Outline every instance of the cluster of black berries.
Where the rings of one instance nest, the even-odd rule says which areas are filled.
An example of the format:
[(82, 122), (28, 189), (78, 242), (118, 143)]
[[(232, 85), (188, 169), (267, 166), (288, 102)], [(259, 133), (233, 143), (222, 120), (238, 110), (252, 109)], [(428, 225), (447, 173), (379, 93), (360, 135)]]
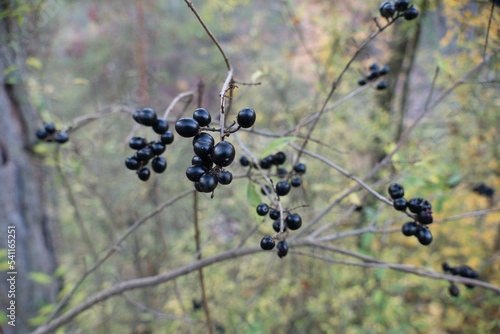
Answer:
[[(186, 177), (195, 184), (195, 189), (199, 192), (210, 193), (214, 191), (218, 184), (227, 185), (231, 183), (233, 178), (232, 173), (224, 169), (232, 163), (235, 157), (235, 148), (231, 143), (223, 139), (216, 144), (214, 138), (208, 133), (202, 131), (219, 131), (221, 130), (208, 128), (211, 122), (211, 115), (205, 108), (198, 108), (193, 113), (193, 118), (180, 118), (175, 125), (175, 129), (180, 136), (188, 138), (193, 137), (193, 150), (195, 154), (191, 161), (192, 165), (186, 169)], [(248, 107), (240, 110), (237, 116), (238, 129), (230, 130), (235, 123), (227, 129), (225, 129), (225, 133), (229, 134), (241, 128), (247, 128), (252, 127), (256, 119), (256, 112)]]
[(388, 20), (391, 19), (395, 19), (402, 16), (407, 20), (413, 20), (418, 17), (419, 13), (418, 9), (414, 5), (410, 5), (408, 0), (397, 0), (393, 2), (389, 1), (384, 2), (379, 6), (380, 15)]
[[(386, 75), (389, 71), (389, 66), (385, 65), (381, 67), (378, 63), (373, 63), (369, 68), (369, 73), (362, 78), (358, 80), (358, 85), (362, 86), (366, 84), (368, 82), (373, 81), (377, 79), (382, 76)], [(388, 85), (386, 81), (381, 81), (377, 83), (376, 88), (378, 90), (382, 90), (387, 89)]]
[[(442, 265), (443, 272), (449, 272), (450, 274), (467, 278), (476, 279), (478, 278), (478, 272), (474, 270), (470, 267), (466, 265), (461, 265), (457, 267), (451, 267), (448, 263), (444, 262)], [(452, 282), (450, 282), (449, 292), (451, 296), (456, 297), (459, 295), (459, 288)], [(474, 288), (474, 285), (466, 283), (465, 282), (465, 286), (470, 289)]]
[(394, 183), (389, 186), (388, 190), (389, 194), (393, 200), (393, 205), (396, 210), (405, 212), (408, 208), (413, 215), (414, 221), (404, 223), (402, 227), (402, 233), (406, 236), (415, 236), (422, 245), (428, 245), (432, 242), (433, 237), (427, 225), (432, 224), (433, 220), (432, 211), (432, 207), (430, 202), (421, 198), (413, 198), (408, 201), (404, 198), (404, 189), (399, 183)]
[(480, 184), (474, 187), (473, 190), (473, 191), (482, 196), (489, 198), (493, 198), (495, 191), (493, 188), (488, 186), (483, 183), (480, 183)]
[(37, 138), (43, 141), (48, 142), (56, 142), (60, 144), (66, 143), (69, 139), (68, 132), (64, 131), (57, 130), (55, 124), (52, 122), (45, 122), (43, 128), (38, 129), (36, 133)]
[[(271, 170), (274, 166), (276, 169), (275, 175), (281, 179), (287, 178), (287, 180), (278, 181), (275, 188), (277, 196), (285, 196), (290, 191), (291, 187), (300, 187), (302, 184), (301, 176), (306, 173), (306, 165), (303, 163), (298, 163), (294, 165), (291, 171), (287, 171), (285, 168), (281, 167), (286, 161), (286, 154), (280, 151), (275, 154), (266, 156), (265, 158), (259, 160), (259, 167), (265, 170)], [(240, 164), (245, 167), (250, 166), (254, 168), (258, 168), (255, 164), (251, 164), (249, 160), (245, 155), (240, 158)], [(272, 192), (269, 186), (267, 185), (268, 193)], [(261, 191), (265, 196), (266, 194), (265, 190)]]
[(157, 173), (163, 173), (167, 167), (167, 162), (165, 158), (161, 156), (166, 149), (166, 146), (172, 143), (174, 139), (173, 133), (169, 129), (168, 122), (162, 118), (158, 118), (155, 111), (150, 108), (134, 111), (133, 118), (139, 124), (149, 127), (152, 127), (153, 131), (160, 136), (159, 140), (152, 141), (148, 142), (146, 138), (142, 137), (132, 137), (129, 142), (129, 147), (137, 151), (134, 156), (126, 158), (125, 165), (129, 170), (135, 170), (140, 180), (147, 181), (150, 177), (151, 171), (147, 166), (150, 160), (153, 171)]

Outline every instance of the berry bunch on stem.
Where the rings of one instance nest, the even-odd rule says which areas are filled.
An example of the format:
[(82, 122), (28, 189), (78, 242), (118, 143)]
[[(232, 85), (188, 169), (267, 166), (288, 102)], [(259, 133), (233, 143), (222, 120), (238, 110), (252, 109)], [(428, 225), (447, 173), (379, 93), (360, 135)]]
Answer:
[(402, 227), (402, 233), (406, 236), (415, 236), (422, 245), (427, 245), (431, 244), (433, 237), (427, 225), (432, 224), (433, 220), (432, 211), (432, 207), (430, 202), (421, 198), (413, 198), (408, 201), (406, 200), (403, 186), (397, 183), (394, 183), (389, 186), (388, 191), (389, 194), (393, 200), (393, 206), (395, 210), (405, 212), (409, 209), (412, 214), (408, 215), (415, 220), (404, 223)]
[(68, 131), (58, 130), (57, 129), (54, 122), (45, 122), (43, 127), (36, 131), (36, 137), (40, 140), (47, 142), (55, 142), (61, 144), (66, 143), (69, 139)]
[(135, 170), (139, 179), (146, 182), (150, 177), (151, 172), (147, 165), (151, 160), (151, 167), (153, 171), (159, 174), (163, 173), (167, 167), (167, 160), (161, 155), (166, 151), (166, 146), (172, 144), (174, 138), (173, 134), (169, 129), (168, 122), (162, 118), (158, 118), (156, 112), (150, 108), (144, 108), (133, 113), (133, 119), (138, 123), (147, 127), (151, 127), (155, 133), (160, 136), (157, 140), (148, 142), (147, 138), (141, 137), (132, 137), (129, 142), (129, 147), (137, 151), (133, 156), (126, 158), (125, 165), (129, 170)]
[[(464, 264), (456, 267), (451, 267), (447, 262), (443, 262), (442, 267), (443, 271), (452, 274), (452, 275), (464, 277), (464, 278), (477, 279), (479, 275), (477, 271), (473, 269), (469, 266)], [(451, 296), (456, 297), (459, 295), (459, 289), (454, 282), (450, 282), (449, 292)], [(473, 289), (474, 285), (466, 283), (464, 285), (469, 289)]]

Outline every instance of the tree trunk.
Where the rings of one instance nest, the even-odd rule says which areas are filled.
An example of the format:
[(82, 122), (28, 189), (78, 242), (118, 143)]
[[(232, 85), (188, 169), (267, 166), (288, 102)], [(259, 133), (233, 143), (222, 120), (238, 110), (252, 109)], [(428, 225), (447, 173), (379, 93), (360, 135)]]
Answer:
[(8, 13), (0, 22), (0, 187), (0, 250), (15, 246), (15, 254), (11, 249), (6, 259), (2, 254), (0, 263), (4, 264), (9, 261), (7, 269), (2, 271), (0, 277), (0, 312), (7, 313), (9, 323), (1, 324), (0, 333), (26, 333), (30, 332), (29, 319), (35, 317), (39, 308), (55, 301), (59, 284), (54, 280), (48, 284), (41, 285), (30, 278), (30, 274), (42, 272), (52, 276), (57, 266), (51, 236), (49, 220), (45, 211), (45, 193), (43, 187), (44, 174), (41, 162), (32, 151), (35, 140), (35, 133), (40, 117), (30, 105), (26, 88), (25, 55), (19, 33), (18, 18), (10, 16), (13, 1), (0, 1), (0, 13)]

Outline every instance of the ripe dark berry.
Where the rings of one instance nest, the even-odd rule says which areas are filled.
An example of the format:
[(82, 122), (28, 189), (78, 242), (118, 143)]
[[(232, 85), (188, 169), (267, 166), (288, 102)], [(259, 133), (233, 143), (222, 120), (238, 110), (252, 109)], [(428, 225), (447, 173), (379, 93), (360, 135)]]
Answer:
[(372, 71), (367, 75), (366, 80), (371, 81), (372, 81), (378, 78), (379, 76), (378, 70), (374, 71)]
[(460, 275), (461, 271), (460, 267), (451, 267), (450, 269), (450, 273), (453, 275)]
[(260, 243), (261, 248), (264, 250), (270, 250), (274, 248), (275, 247), (275, 243), (274, 239), (270, 236), (266, 235), (268, 236), (263, 237), (263, 238)]
[(154, 155), (152, 150), (150, 146), (146, 146), (137, 151), (136, 155), (139, 161), (146, 162), (150, 160)]
[(191, 163), (194, 165), (199, 165), (204, 167), (208, 170), (212, 169), (213, 165), (213, 162), (210, 157), (205, 158), (201, 158), (201, 157), (195, 155), (192, 159)]
[(141, 124), (140, 118), (141, 110), (136, 110), (133, 114), (133, 118), (137, 123)]
[(389, 71), (389, 67), (387, 66), (383, 66), (383, 67), (379, 69), (378, 74), (380, 76), (386, 75)]
[(151, 173), (149, 169), (146, 167), (141, 167), (137, 172), (137, 174), (140, 180), (145, 181), (147, 181), (149, 178)]
[(186, 175), (189, 180), (193, 182), (198, 182), (201, 176), (208, 172), (208, 169), (200, 165), (195, 165), (188, 167), (186, 170)]
[(285, 153), (280, 151), (275, 154), (274, 157), (273, 161), (275, 165), (282, 165), (286, 160), (286, 155)]
[(250, 162), (246, 156), (242, 156), (240, 159), (240, 164), (245, 167), (250, 165)]
[[(266, 195), (271, 194), (273, 193), (272, 189), (269, 185), (265, 185), (261, 190), (262, 195), (268, 196)], [(267, 194), (266, 192), (267, 190)]]
[(214, 163), (219, 166), (225, 167), (230, 165), (233, 161), (235, 156), (235, 150), (233, 146), (230, 142), (225, 141), (221, 141), (214, 147), (213, 154), (212, 158)]
[(415, 7), (413, 6), (409, 8), (404, 12), (404, 18), (407, 20), (412, 20), (418, 17), (419, 13), (418, 9)]
[(394, 5), (396, 10), (400, 12), (401, 12), (405, 11), (408, 7), (409, 5), (409, 1), (407, 0), (396, 0)]
[(56, 128), (54, 123), (52, 122), (48, 122), (44, 124), (44, 128), (47, 133), (50, 134), (54, 134), (56, 132)]
[(379, 68), (380, 68), (378, 63), (373, 63), (369, 66), (369, 70), (373, 72), (378, 72)]
[(422, 209), (423, 198), (413, 198), (408, 201), (408, 208), (412, 213), (416, 213), (417, 215)]
[(267, 157), (262, 159), (259, 161), (259, 166), (263, 169), (267, 169), (271, 168), (271, 167), (273, 163), (273, 159), (271, 157)]
[(393, 3), (388, 1), (381, 4), (379, 9), (380, 13), (381, 16), (387, 19), (392, 18), (395, 12), (395, 8)]
[(167, 145), (171, 144), (174, 140), (174, 136), (172, 132), (171, 131), (167, 131), (161, 135), (160, 139), (163, 144)]
[(38, 129), (36, 133), (37, 138), (41, 140), (43, 140), (47, 138), (49, 134), (47, 132), (45, 129)]
[[(273, 230), (277, 233), (281, 232), (280, 231), (281, 225), (281, 221), (282, 220), (278, 219), (274, 221), (272, 227), (273, 225)], [(284, 222), (284, 226), (283, 231), (284, 233), (287, 229), (287, 227), (286, 222)]]
[(137, 170), (141, 165), (139, 161), (136, 157), (129, 157), (125, 160), (125, 164), (128, 169), (133, 170)]
[(289, 193), (291, 188), (291, 184), (287, 181), (284, 180), (280, 181), (276, 184), (276, 194), (279, 196), (285, 196)]
[(302, 182), (301, 179), (302, 178), (297, 177), (293, 177), (295, 178), (292, 178), (291, 182), (290, 182), (293, 188), (294, 187), (300, 187)]
[(133, 149), (137, 150), (141, 149), (147, 145), (147, 141), (145, 138), (139, 137), (132, 137), (129, 142), (129, 147)]
[(411, 221), (409, 222), (407, 222), (402, 225), (402, 233), (406, 236), (412, 236), (416, 234), (417, 230), (417, 225), (415, 222)]
[(215, 140), (214, 140), (213, 136), (208, 133), (204, 132), (199, 132), (193, 139), (193, 144), (196, 142), (207, 142), (213, 145), (215, 144)]
[(272, 220), (276, 220), (280, 218), (280, 212), (279, 210), (271, 209), (269, 213), (269, 215)]
[(54, 139), (57, 143), (61, 144), (66, 143), (69, 139), (69, 137), (67, 133), (65, 132), (60, 132), (62, 131), (55, 133)]
[(397, 183), (394, 183), (389, 186), (388, 191), (389, 194), (393, 200), (395, 199), (402, 198), (404, 195), (404, 190), (403, 186)]
[(282, 258), (286, 256), (288, 252), (288, 245), (286, 241), (284, 240), (279, 242), (278, 241), (277, 248), (278, 252), (277, 253), (280, 258)]
[(423, 245), (428, 245), (432, 242), (433, 238), (433, 237), (429, 229), (424, 227), (421, 227), (417, 229), (416, 236), (419, 242)]
[(288, 215), (285, 220), (287, 227), (291, 230), (296, 230), (300, 228), (302, 224), (302, 220), (300, 216), (296, 213), (294, 213), (289, 215)]
[(405, 198), (403, 197), (404, 198), (400, 198), (394, 199), (393, 204), (395, 210), (402, 211), (406, 211), (407, 206), (407, 202)]
[(256, 114), (254, 110), (250, 108), (244, 108), (238, 112), (237, 118), (237, 122), (240, 127), (245, 128), (249, 128), (254, 125), (256, 118)]
[(385, 81), (381, 81), (377, 83), (376, 88), (378, 90), (383, 90), (387, 88), (388, 86), (387, 82)]
[(265, 203), (261, 203), (256, 207), (256, 211), (259, 216), (264, 216), (268, 214), (269, 212), (269, 206)]
[(278, 168), (277, 169), (277, 176), (280, 178), (284, 178), (288, 173), (286, 169), (280, 167)]
[(364, 78), (362, 78), (358, 80), (358, 84), (359, 86), (363, 86), (366, 85), (367, 82), (366, 81)]
[(147, 126), (154, 126), (157, 120), (157, 116), (154, 110), (150, 108), (144, 108), (139, 112), (138, 116), (140, 123), (141, 124)]
[(161, 141), (157, 141), (153, 143), (150, 146), (153, 152), (153, 154), (157, 156), (162, 154), (166, 149), (166, 147)]
[(162, 173), (166, 170), (167, 166), (167, 162), (165, 158), (163, 157), (155, 157), (152, 161), (152, 169), (157, 173)]
[(462, 265), (458, 268), (459, 270), (459, 275), (466, 278), (477, 278), (478, 275), (476, 271), (475, 271), (470, 267), (466, 265)]
[(209, 173), (204, 173), (200, 178), (198, 182), (199, 185), (202, 192), (209, 193), (213, 191), (217, 187), (218, 183), (217, 179), (213, 175)]
[(227, 185), (231, 183), (233, 178), (233, 177), (232, 173), (226, 170), (221, 170), (216, 174), (216, 178), (220, 184)]
[(209, 157), (212, 153), (214, 149), (214, 148), (213, 144), (208, 141), (199, 140), (199, 141), (194, 142), (193, 146), (193, 150), (196, 155), (203, 159)]
[(161, 118), (158, 118), (153, 126), (153, 128), (154, 132), (161, 135), (165, 133), (169, 128), (168, 122), (165, 120)]
[(417, 219), (421, 224), (425, 224), (426, 225), (432, 224), (433, 220), (432, 211), (423, 209), (425, 210), (421, 210), (417, 215)]
[(199, 125), (197, 121), (192, 118), (180, 118), (175, 124), (175, 129), (178, 134), (183, 137), (190, 138), (188, 137), (193, 137), (198, 134), (199, 130)]
[(444, 272), (445, 270), (445, 272), (450, 270), (451, 268), (447, 262), (443, 262), (445, 263), (442, 263), (442, 268)]
[(211, 116), (209, 112), (206, 109), (202, 108), (197, 108), (193, 113), (193, 119), (194, 119), (198, 122), (200, 126), (208, 126), (211, 122)]
[(303, 163), (297, 163), (293, 168), (294, 171), (298, 174), (305, 174), (306, 172), (306, 165)]
[(459, 289), (454, 283), (450, 283), (452, 284), (450, 285), (448, 290), (450, 295), (454, 297), (458, 297), (459, 295)]

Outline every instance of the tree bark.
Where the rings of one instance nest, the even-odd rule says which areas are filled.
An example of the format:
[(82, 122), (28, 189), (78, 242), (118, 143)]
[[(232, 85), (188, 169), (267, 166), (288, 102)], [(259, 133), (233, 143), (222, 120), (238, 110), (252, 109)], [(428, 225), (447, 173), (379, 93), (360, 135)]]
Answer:
[[(3, 254), (0, 263), (14, 260), (0, 276), (0, 312), (7, 313), (9, 324), (1, 324), (0, 333), (26, 333), (30, 332), (29, 319), (35, 317), (39, 308), (55, 301), (58, 288), (56, 280), (44, 285), (37, 283), (30, 278), (30, 274), (40, 272), (52, 276), (57, 266), (50, 227), (50, 222), (45, 211), (44, 175), (41, 160), (33, 152), (32, 148), (35, 142), (35, 133), (40, 117), (30, 104), (25, 83), (26, 73), (24, 66), (26, 57), (20, 38), (18, 19), (10, 15), (14, 1), (0, 1), (0, 12), (8, 14), (0, 22), (0, 196), (0, 249), (6, 249), (15, 243), (15, 259), (12, 250), (8, 258)], [(6, 309), (15, 302), (15, 312)]]

